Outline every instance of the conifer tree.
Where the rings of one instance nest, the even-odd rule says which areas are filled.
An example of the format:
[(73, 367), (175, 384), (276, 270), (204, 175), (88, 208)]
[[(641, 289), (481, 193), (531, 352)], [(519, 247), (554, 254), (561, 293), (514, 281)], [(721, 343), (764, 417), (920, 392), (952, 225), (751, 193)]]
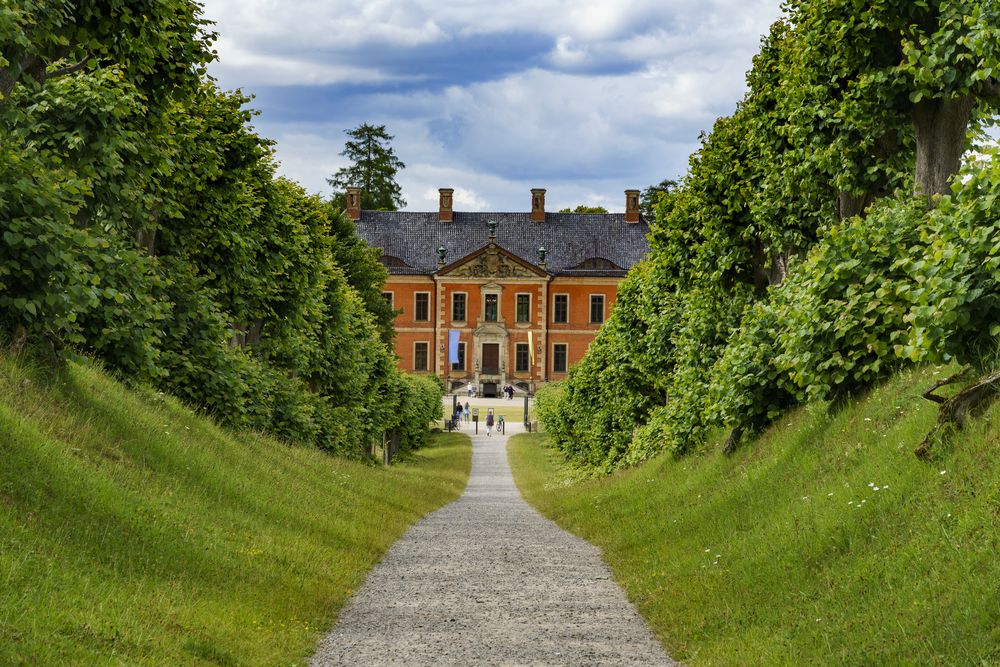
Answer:
[(372, 210), (396, 210), (407, 205), (395, 175), (406, 166), (396, 155), (390, 143), (393, 138), (386, 130), (385, 125), (363, 124), (354, 129), (345, 131), (350, 138), (340, 154), (350, 160), (351, 164), (338, 170), (327, 182), (335, 189), (334, 199), (340, 202), (342, 193), (349, 187), (360, 187), (362, 191), (361, 208)]

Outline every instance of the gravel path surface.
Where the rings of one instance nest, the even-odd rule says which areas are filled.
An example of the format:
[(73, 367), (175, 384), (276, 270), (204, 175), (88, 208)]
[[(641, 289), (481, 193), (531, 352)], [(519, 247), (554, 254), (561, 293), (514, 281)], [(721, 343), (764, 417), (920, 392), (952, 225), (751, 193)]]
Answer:
[[(479, 435), (473, 437), (473, 468), (467, 489), (457, 501), (425, 517), (392, 547), (343, 611), (335, 628), (321, 641), (310, 663), (314, 666), (343, 665), (674, 665), (612, 578), (596, 547), (566, 532), (531, 508), (516, 489), (506, 458), (506, 436), (486, 436), (481, 423)], [(519, 430), (514, 424), (507, 425), (508, 436)]]

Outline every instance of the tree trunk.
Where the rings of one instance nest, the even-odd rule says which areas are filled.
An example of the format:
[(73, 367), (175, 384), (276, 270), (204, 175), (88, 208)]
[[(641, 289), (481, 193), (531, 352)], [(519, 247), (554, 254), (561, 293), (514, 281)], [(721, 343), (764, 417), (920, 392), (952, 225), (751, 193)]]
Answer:
[(144, 250), (151, 256), (155, 256), (156, 230), (155, 228), (151, 229), (141, 229), (136, 232), (136, 241), (139, 248)]
[(946, 194), (949, 190), (949, 180), (959, 171), (965, 146), (965, 138), (976, 98), (971, 93), (961, 97), (950, 99), (930, 99), (921, 101), (914, 106), (912, 117), (916, 140), (915, 194), (929, 197), (939, 194)]
[(845, 192), (838, 192), (837, 211), (840, 220), (844, 220), (856, 216), (862, 216), (867, 207), (874, 201), (875, 195), (871, 193), (866, 193), (862, 195), (855, 195)]
[(769, 249), (761, 248), (755, 245), (752, 251), (753, 281), (754, 286), (757, 290), (762, 292), (772, 286), (777, 286), (783, 281), (787, 274), (788, 252), (775, 253)]
[(954, 383), (967, 374), (968, 368), (959, 373), (937, 383), (924, 393), (924, 397), (940, 404), (938, 420), (936, 425), (914, 452), (919, 459), (927, 458), (933, 445), (939, 438), (939, 434), (947, 434), (950, 429), (961, 429), (965, 427), (970, 416), (980, 413), (1000, 394), (1000, 372), (984, 377), (964, 388), (953, 397), (945, 399), (932, 393), (939, 387)]

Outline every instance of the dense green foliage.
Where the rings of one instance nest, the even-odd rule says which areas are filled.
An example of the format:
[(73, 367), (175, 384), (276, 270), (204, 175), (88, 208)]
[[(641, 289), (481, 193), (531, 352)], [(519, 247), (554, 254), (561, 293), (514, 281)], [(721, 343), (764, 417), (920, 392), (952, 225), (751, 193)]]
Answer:
[(732, 116), (718, 120), (690, 161), (690, 171), (679, 186), (656, 192), (649, 258), (624, 282), (612, 317), (563, 385), (544, 391), (538, 412), (555, 445), (576, 462), (601, 471), (640, 461), (665, 449), (679, 454), (699, 445), (713, 428), (731, 428), (730, 450), (745, 432), (763, 427), (790, 406), (812, 399), (841, 399), (865, 389), (904, 363), (955, 358), (984, 369), (997, 346), (1000, 323), (996, 292), (998, 278), (996, 197), (1000, 196), (1000, 157), (988, 149), (957, 178), (962, 154), (984, 123), (995, 117), (1000, 63), (1000, 8), (995, 2), (971, 3), (960, 0), (876, 3), (818, 0), (794, 0), (766, 38), (747, 78), (749, 91)]
[(356, 128), (344, 131), (349, 137), (341, 154), (349, 160), (349, 165), (340, 169), (327, 181), (334, 189), (334, 199), (342, 202), (344, 193), (348, 187), (361, 187), (361, 205), (362, 209), (395, 211), (407, 204), (401, 193), (401, 188), (396, 179), (396, 174), (406, 166), (396, 155), (390, 143), (393, 138), (386, 129), (385, 125), (373, 125), (364, 123)]
[(471, 468), (469, 438), (459, 434), (434, 434), (429, 445), (386, 468), (329, 456), (311, 447), (291, 446), (258, 433), (224, 430), (166, 394), (124, 386), (93, 366), (70, 362), (55, 371), (0, 351), (0, 627), (0, 663), (6, 666), (119, 665), (303, 665), (344, 604), (396, 539), (421, 516), (459, 497)]
[[(546, 435), (519, 435), (509, 442), (509, 456), (517, 484), (530, 502), (562, 526), (599, 546), (615, 577), (674, 659), (692, 667), (714, 665), (990, 665), (1000, 661), (1000, 520), (996, 511), (1000, 505), (1000, 406), (994, 406), (926, 464), (910, 453), (936, 419), (936, 406), (920, 397), (927, 387), (957, 366), (909, 368), (833, 413), (820, 403), (788, 412), (764, 434), (727, 458), (715, 450), (673, 461), (668, 454), (608, 477), (582, 480), (544, 446)], [(708, 438), (709, 447), (718, 448), (723, 435)]]
[(392, 313), (380, 293), (387, 273), (334, 207), (276, 175), (271, 143), (254, 132), (246, 94), (221, 91), (204, 74), (213, 36), (205, 31), (198, 4), (190, 0), (132, 4), (60, 2), (43, 13), (33, 0), (21, 0), (0, 11), (0, 94), (0, 335), (20, 344), (45, 345), (58, 357), (98, 358), (128, 379), (167, 391), (234, 427), (257, 429), (344, 453), (361, 454), (387, 430), (403, 426), (406, 446), (418, 445), (426, 436), (416, 430), (440, 414), (440, 386), (400, 375), (390, 346)]

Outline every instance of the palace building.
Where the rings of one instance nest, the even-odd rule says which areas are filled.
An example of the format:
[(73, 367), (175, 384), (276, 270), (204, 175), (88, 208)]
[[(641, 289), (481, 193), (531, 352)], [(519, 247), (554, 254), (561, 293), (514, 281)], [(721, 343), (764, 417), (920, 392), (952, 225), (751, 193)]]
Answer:
[(451, 391), (460, 391), (471, 382), (480, 395), (494, 396), (507, 384), (532, 394), (541, 383), (561, 379), (582, 356), (614, 306), (619, 280), (648, 253), (648, 224), (639, 213), (639, 190), (625, 190), (625, 214), (582, 214), (545, 212), (545, 189), (532, 189), (530, 213), (465, 213), (452, 210), (453, 189), (440, 189), (439, 211), (429, 213), (372, 211), (360, 209), (360, 189), (350, 188), (347, 194), (347, 215), (354, 220), (358, 235), (373, 247), (382, 249), (382, 260), (390, 274), (383, 294), (400, 312), (396, 319), (396, 350), (402, 371), (437, 374)]

